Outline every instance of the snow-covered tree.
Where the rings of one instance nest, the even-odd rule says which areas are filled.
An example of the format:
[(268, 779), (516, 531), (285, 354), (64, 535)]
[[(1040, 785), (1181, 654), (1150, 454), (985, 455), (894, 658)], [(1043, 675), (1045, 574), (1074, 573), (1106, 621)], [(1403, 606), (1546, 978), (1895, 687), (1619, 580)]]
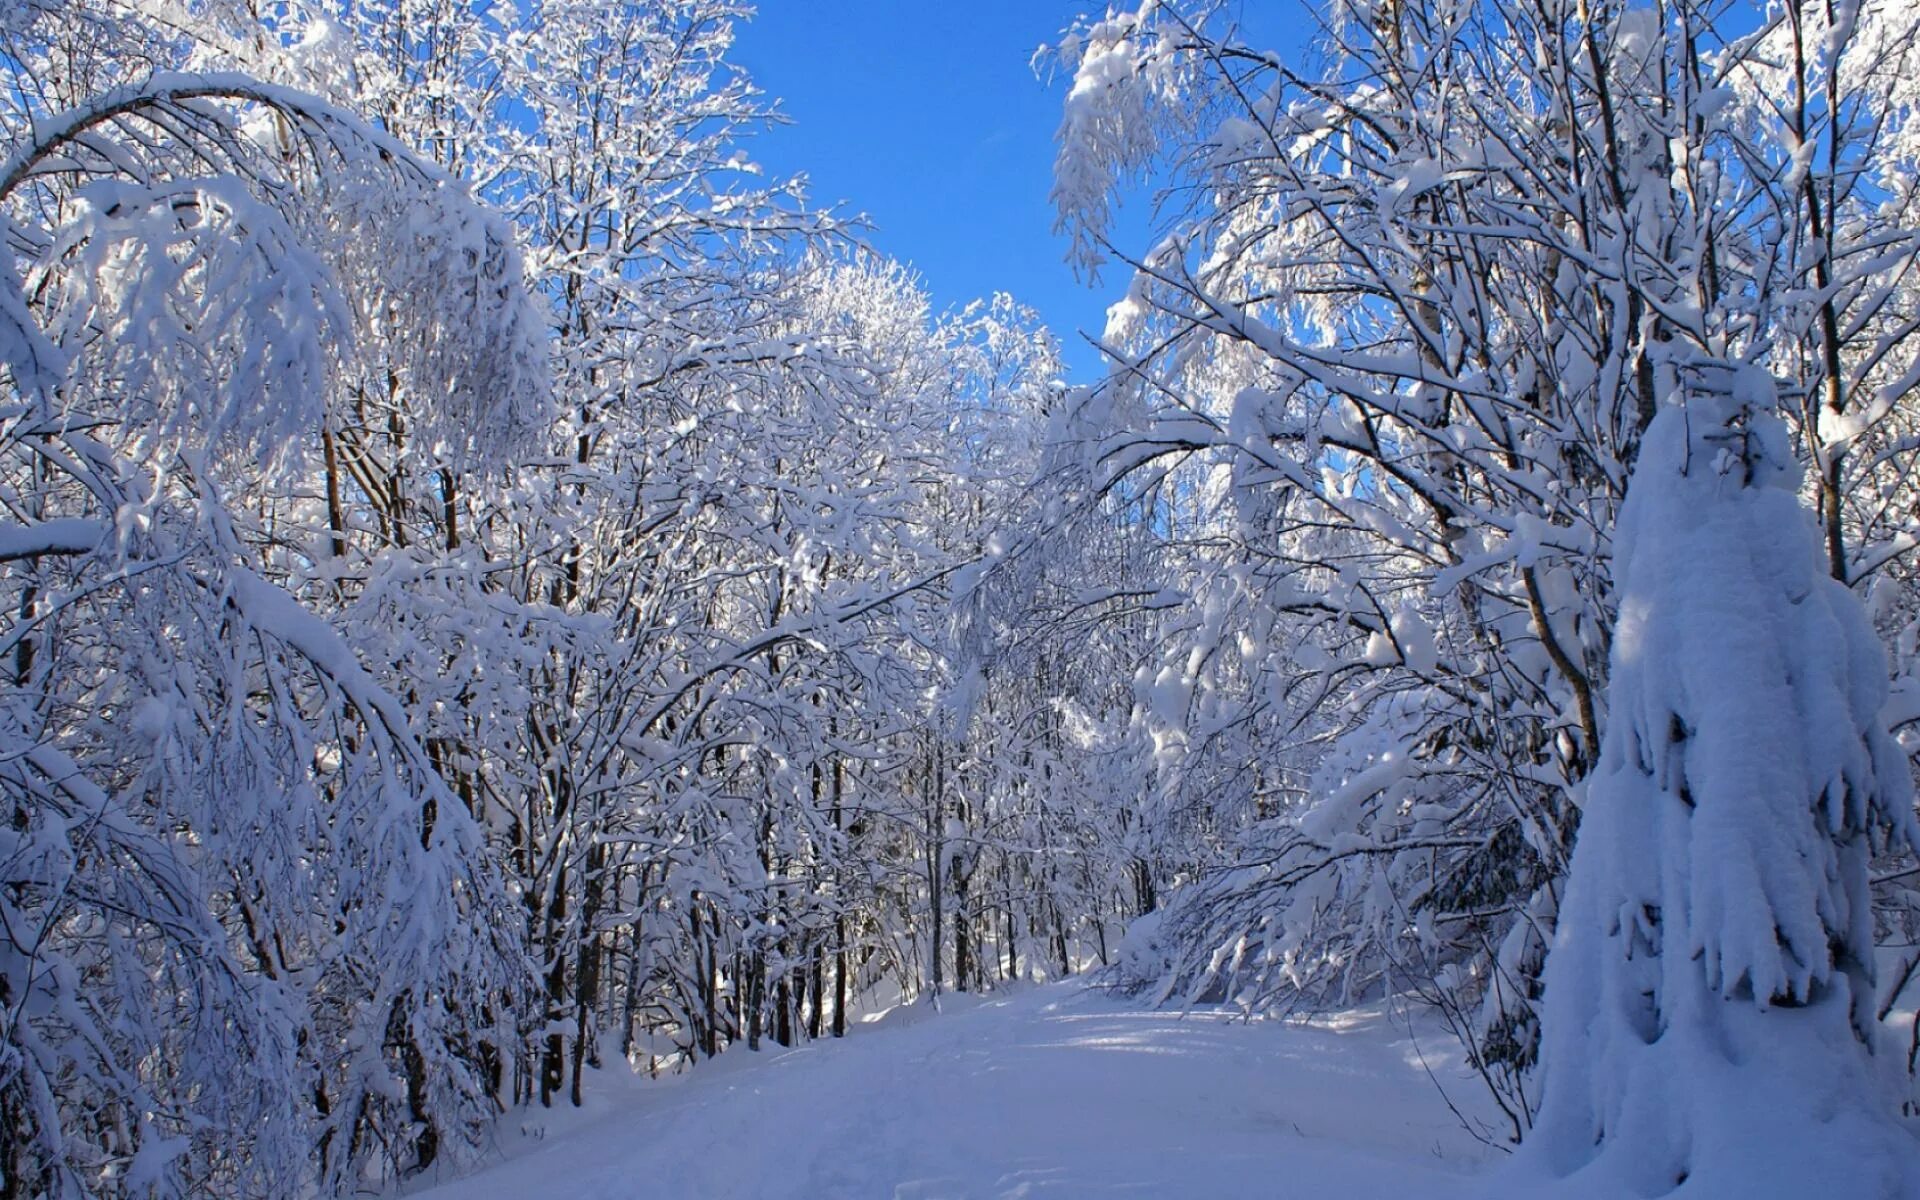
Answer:
[[(493, 997), (521, 975), (509, 916), (479, 835), (420, 743), (411, 717), (333, 628), (287, 590), (312, 562), (278, 540), (252, 499), (291, 468), (365, 339), (399, 349), (450, 425), (507, 432), (540, 411), (545, 365), (510, 228), (404, 146), (320, 98), (235, 73), (109, 75), (155, 63), (105, 57), (100, 90), (62, 108), (42, 107), (68, 63), (112, 48), (122, 26), (58, 11), (14, 26), (8, 156), (0, 180), (10, 259), (0, 277), (5, 329), (6, 640), (10, 653), (0, 785), (9, 811), (0, 958), (1, 1178), (10, 1196), (287, 1194), (316, 1177), (335, 1187), (422, 1164), (445, 1147), (473, 1153), (492, 1114), (485, 1087)], [(348, 230), (386, 264), (377, 279), (349, 274)], [(375, 326), (351, 298), (382, 293)], [(68, 40), (69, 22), (106, 43)]]
[(1828, 574), (1822, 544), (1797, 494), (1800, 473), (1767, 375), (1749, 364), (1680, 363), (1676, 398), (1650, 425), (1615, 537), (1614, 579), (1620, 614), (1613, 633), (1608, 735), (1583, 797), (1581, 827), (1546, 975), (1545, 1093), (1526, 1157), (1553, 1177), (1571, 1176), (1602, 1194), (1793, 1193), (1824, 1189), (1891, 1200), (1920, 1186), (1912, 1137), (1889, 1117), (1878, 1037), (1869, 859), (1891, 837), (1913, 847), (1916, 830), (1909, 764), (1881, 721), (1887, 690), (1886, 657), (1858, 598)]

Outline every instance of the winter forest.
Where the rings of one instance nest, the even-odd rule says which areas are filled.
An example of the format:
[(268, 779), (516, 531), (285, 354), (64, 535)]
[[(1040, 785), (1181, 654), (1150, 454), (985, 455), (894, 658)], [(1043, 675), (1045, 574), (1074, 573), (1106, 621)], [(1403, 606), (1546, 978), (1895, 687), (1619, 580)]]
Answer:
[[(1916, 1199), (1920, 1179), (1920, 5), (1873, 0), (1143, 0), (1066, 19), (1031, 67), (1052, 92), (1054, 247), (1113, 304), (1104, 329), (1053, 329), (1013, 295), (940, 305), (854, 214), (755, 164), (753, 138), (782, 112), (732, 56), (743, 0), (0, 0), (0, 1200), (502, 1197), (1406, 1196)], [(1132, 1086), (1129, 1146), (1066, 1164), (1082, 1108)], [(1080, 1097), (983, 1092), (994, 1065), (1075, 1062), (1087, 1072)], [(1153, 1143), (1183, 1110), (1166, 1078), (1209, 1097), (1191, 1135), (1232, 1145), (1182, 1167)], [(685, 1174), (794, 1165), (858, 1110), (874, 1118), (810, 1177)], [(1329, 1091), (1280, 1113), (1307, 1070), (1354, 1075), (1395, 1071), (1391, 1096)], [(969, 1176), (959, 1162), (1029, 1141), (1062, 1157)], [(1334, 1140), (1367, 1136), (1369, 1174), (1327, 1165)], [(1282, 53), (1245, 29), (1253, 8), (1296, 32)], [(1438, 1115), (1386, 1150), (1386, 1128), (1415, 1109)], [(486, 1181), (522, 1154), (533, 1188)], [(1064, 351), (1086, 341), (1100, 369), (1070, 372)]]

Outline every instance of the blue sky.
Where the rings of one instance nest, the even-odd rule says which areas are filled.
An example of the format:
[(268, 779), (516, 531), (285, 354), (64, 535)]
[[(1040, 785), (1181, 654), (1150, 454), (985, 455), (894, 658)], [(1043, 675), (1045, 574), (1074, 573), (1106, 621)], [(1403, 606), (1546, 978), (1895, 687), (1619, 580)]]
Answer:
[[(1077, 379), (1091, 375), (1099, 357), (1074, 331), (1102, 327), (1106, 306), (1124, 290), (1126, 280), (1110, 269), (1096, 288), (1077, 281), (1064, 261), (1065, 241), (1053, 235), (1049, 193), (1054, 133), (1067, 80), (1038, 80), (1029, 64), (1033, 53), (1091, 5), (1077, 0), (762, 0), (760, 15), (740, 32), (733, 57), (780, 105), (792, 123), (758, 135), (748, 151), (775, 175), (808, 174), (815, 203), (845, 202), (846, 211), (867, 213), (876, 226), (869, 238), (877, 248), (916, 267), (939, 309), (1005, 289), (1040, 311), (1066, 346), (1069, 368)], [(1144, 224), (1143, 203), (1134, 203), (1128, 224)]]

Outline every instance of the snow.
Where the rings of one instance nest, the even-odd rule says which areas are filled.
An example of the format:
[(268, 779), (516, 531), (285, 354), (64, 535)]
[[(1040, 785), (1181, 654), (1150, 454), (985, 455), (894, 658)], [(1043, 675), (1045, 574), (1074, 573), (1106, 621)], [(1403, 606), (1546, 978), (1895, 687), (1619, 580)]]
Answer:
[(107, 528), (99, 522), (80, 518), (58, 518), (29, 525), (6, 523), (0, 525), (0, 562), (46, 554), (81, 554), (92, 550), (104, 540)]
[(505, 1163), (421, 1193), (420, 1200), (522, 1200), (533, 1195), (588, 1200), (746, 1196), (761, 1200), (896, 1197), (902, 1200), (1038, 1197), (1381, 1198), (1478, 1196), (1475, 1178), (1502, 1155), (1469, 1135), (1427, 1075), (1422, 1056), (1462, 1108), (1472, 1112), (1478, 1086), (1462, 1071), (1444, 1034), (1429, 1030), (1416, 1040), (1379, 1010), (1367, 1010), (1317, 1025), (1245, 1020), (1224, 1011), (1169, 1012), (1141, 1009), (1071, 981), (993, 998), (947, 996), (938, 1015), (923, 1004), (898, 1009), (840, 1042), (822, 1041), (797, 1050), (730, 1054), (681, 1078), (600, 1083), (598, 1111), (553, 1114), (554, 1132), (504, 1144)]

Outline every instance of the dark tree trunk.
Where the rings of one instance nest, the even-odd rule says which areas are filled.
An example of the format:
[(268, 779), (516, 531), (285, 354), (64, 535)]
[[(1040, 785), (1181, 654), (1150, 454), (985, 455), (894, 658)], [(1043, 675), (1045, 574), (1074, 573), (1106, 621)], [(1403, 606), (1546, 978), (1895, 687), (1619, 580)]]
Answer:
[(847, 923), (844, 915), (835, 917), (835, 990), (832, 1027), (832, 1035), (837, 1038), (845, 1037), (846, 1031), (846, 1017), (850, 991), (848, 978)]
[(810, 957), (807, 988), (809, 1002), (807, 1028), (807, 1035), (810, 1040), (818, 1040), (823, 1034), (824, 956), (817, 947)]
[(969, 991), (974, 972), (972, 934), (966, 874), (956, 869), (954, 876), (955, 909), (954, 924), (955, 968), (954, 986), (957, 991)]
[(547, 1029), (540, 1073), (540, 1101), (543, 1106), (551, 1106), (553, 1099), (565, 1085), (565, 1036), (554, 1030), (554, 1025), (562, 1019), (567, 998), (567, 957), (561, 945), (566, 909), (566, 872), (561, 868), (557, 872), (548, 911), (545, 944), (548, 961), (546, 985), (546, 1015)]
[(1004, 913), (1004, 929), (1006, 960), (1006, 979), (1010, 981), (1019, 978), (1017, 940), (1017, 926), (1013, 885), (1013, 870), (1010, 858), (1003, 860), (1003, 878), (1006, 895)]
[(597, 844), (588, 851), (580, 924), (581, 929), (575, 983), (576, 1033), (573, 1050), (570, 1101), (577, 1108), (583, 1103), (582, 1078), (584, 1065), (600, 1066), (594, 1036), (593, 1013), (598, 1004), (601, 978), (602, 942), (596, 928), (604, 899), (606, 846)]
[(775, 1018), (774, 1039), (780, 1046), (789, 1047), (794, 1044), (793, 999), (790, 972), (782, 971), (776, 983), (774, 1002), (775, 1006)]
[(1150, 866), (1144, 859), (1136, 859), (1134, 863), (1134, 877), (1137, 914), (1142, 915), (1154, 911), (1157, 907), (1157, 898)]
[(428, 1105), (425, 1058), (415, 1041), (408, 1017), (412, 996), (410, 991), (403, 991), (392, 1000), (387, 1033), (389, 1042), (398, 1052), (404, 1072), (409, 1115), (417, 1130), (413, 1143), (413, 1162), (402, 1167), (406, 1173), (413, 1174), (427, 1169), (437, 1159), (439, 1136)]
[[(844, 1037), (846, 1032), (846, 1013), (849, 995), (847, 943), (846, 898), (842, 889), (836, 888), (836, 912), (834, 924), (835, 990), (832, 1031), (834, 1038)], [(832, 777), (832, 824), (837, 832), (844, 831), (844, 794), (845, 772), (843, 759), (835, 755)], [(836, 858), (835, 871), (839, 875), (839, 864)], [(841, 854), (847, 851), (843, 844)]]

